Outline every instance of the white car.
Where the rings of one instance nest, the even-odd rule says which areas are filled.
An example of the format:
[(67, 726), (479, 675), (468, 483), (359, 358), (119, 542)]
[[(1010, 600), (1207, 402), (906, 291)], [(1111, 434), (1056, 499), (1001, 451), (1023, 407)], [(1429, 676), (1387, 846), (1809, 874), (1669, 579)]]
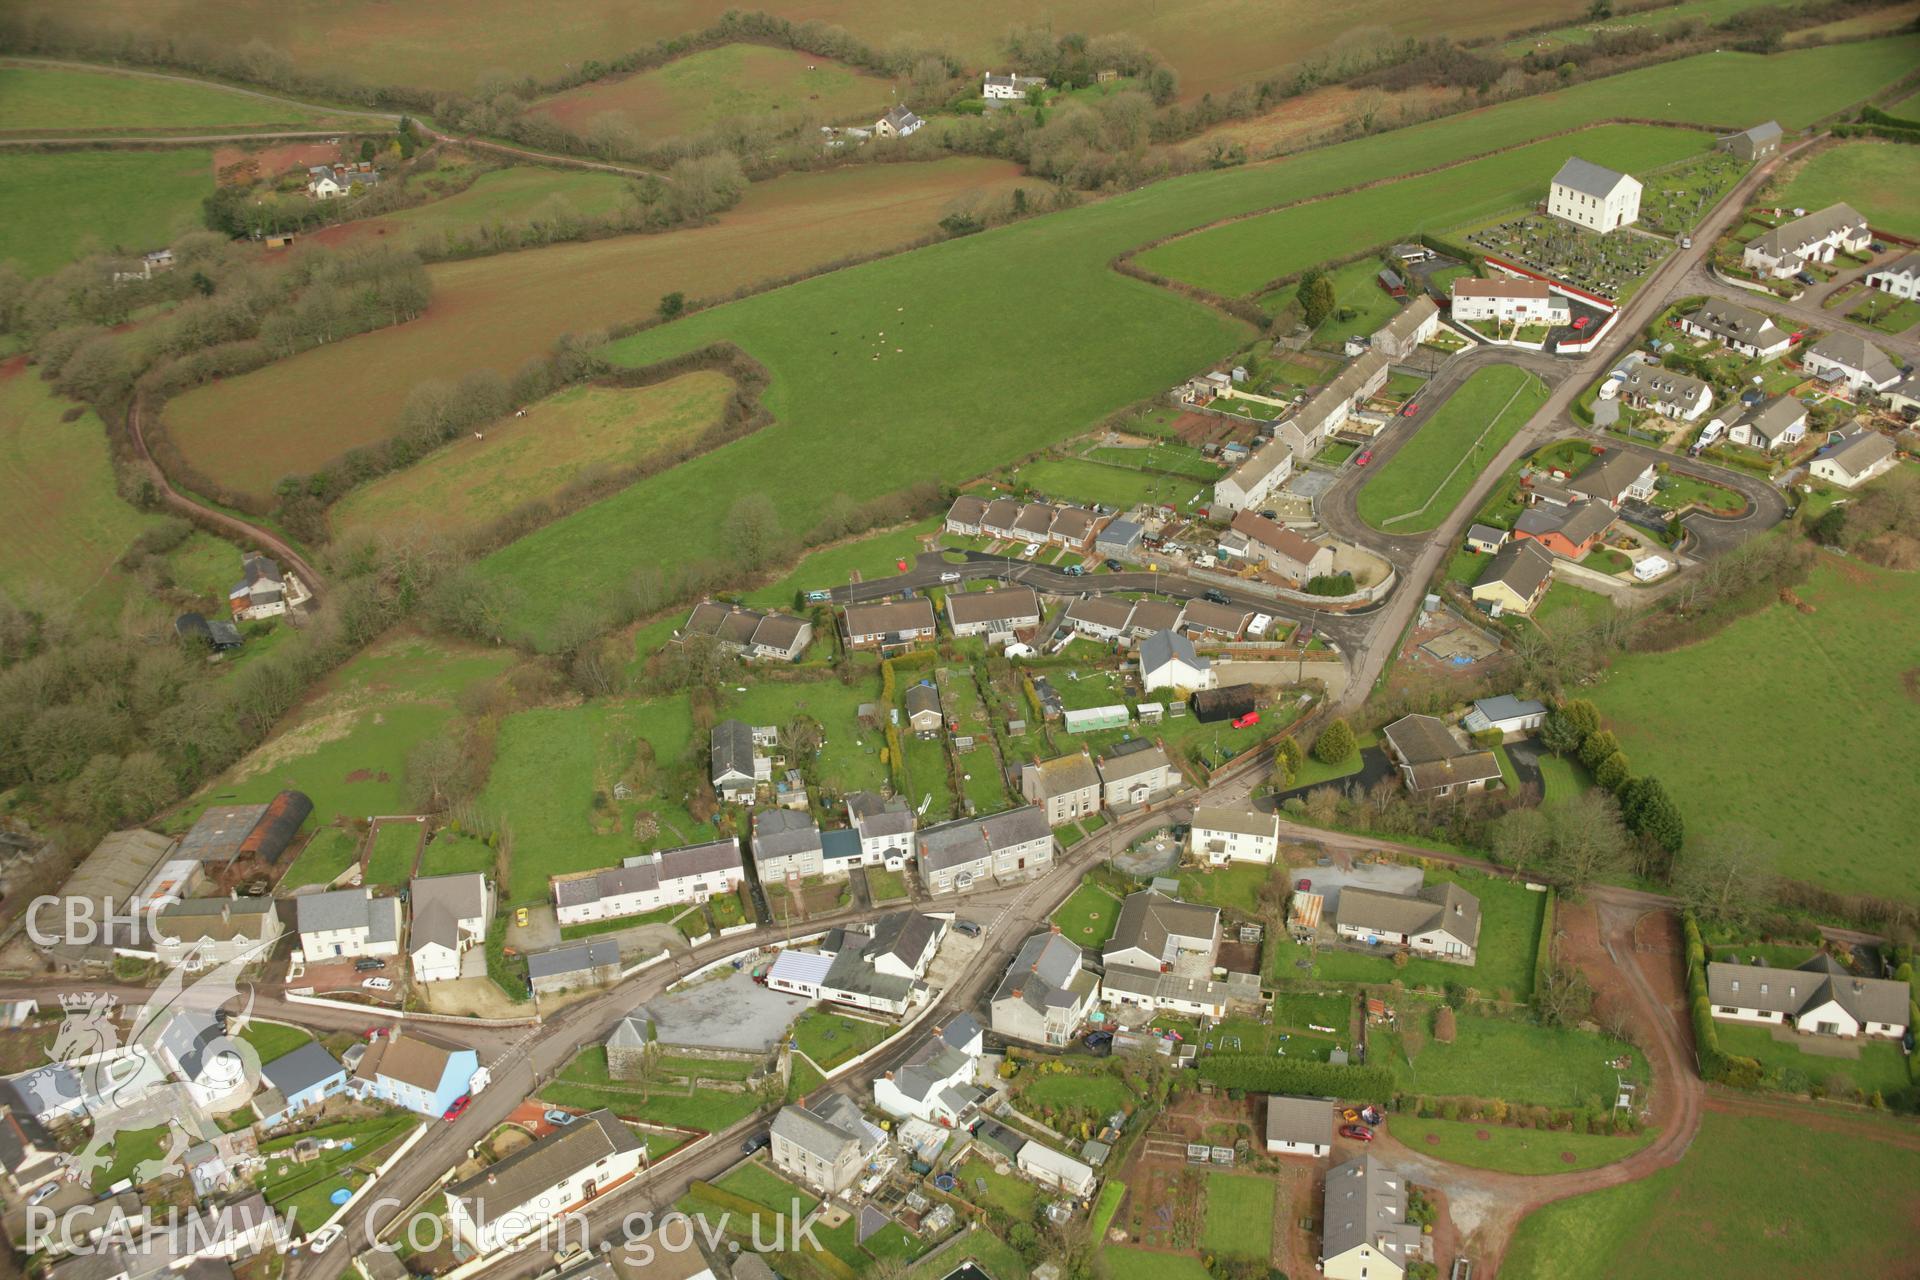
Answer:
[(335, 1224), (323, 1228), (312, 1236), (309, 1241), (309, 1247), (312, 1253), (317, 1254), (325, 1252), (327, 1248), (339, 1240), (344, 1233), (344, 1229), (341, 1225)]
[(1036, 542), (1029, 542), (1025, 547), (1021, 553), (1021, 558), (1026, 559), (1031, 559), (1035, 557), (1040, 549), (1040, 544)]
[(51, 1182), (35, 1190), (29, 1197), (27, 1202), (29, 1206), (36, 1206), (41, 1204), (55, 1193), (60, 1185), (56, 1182)]
[(384, 977), (375, 977), (364, 980), (363, 987), (367, 989), (378, 991), (387, 991), (392, 989), (394, 985), (392, 979)]
[(943, 572), (939, 580), (943, 583), (953, 583), (962, 581), (962, 575), (957, 572), (950, 572)]

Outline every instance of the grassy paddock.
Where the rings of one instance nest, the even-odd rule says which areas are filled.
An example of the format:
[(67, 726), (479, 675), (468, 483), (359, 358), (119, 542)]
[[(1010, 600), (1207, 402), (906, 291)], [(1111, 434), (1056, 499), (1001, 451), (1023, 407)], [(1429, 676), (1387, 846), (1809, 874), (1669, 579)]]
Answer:
[(1442, 1160), (1470, 1167), (1517, 1174), (1542, 1175), (1596, 1168), (1623, 1160), (1649, 1143), (1656, 1134), (1650, 1130), (1631, 1136), (1596, 1135), (1397, 1115), (1388, 1122), (1392, 1136), (1413, 1149)]
[(1365, 484), (1356, 497), (1357, 511), (1370, 525), (1394, 534), (1418, 533), (1437, 527), (1452, 511), (1483, 470), (1548, 397), (1545, 385), (1531, 372), (1503, 364), (1475, 372)]
[(1843, 200), (1866, 216), (1874, 230), (1910, 237), (1920, 237), (1920, 150), (1910, 145), (1878, 140), (1844, 142), (1823, 149), (1805, 162), (1781, 188), (1777, 198), (1783, 206), (1817, 210)]
[[(1611, 1101), (1619, 1076), (1644, 1085), (1648, 1077), (1644, 1056), (1628, 1045), (1599, 1033), (1545, 1027), (1518, 1020), (1463, 1013), (1457, 1016), (1457, 1039), (1451, 1044), (1438, 1043), (1431, 1036), (1409, 1064), (1399, 1035), (1376, 1035), (1376, 1061), (1393, 1069), (1398, 1087), (1408, 1093), (1494, 1097), (1518, 1104), (1565, 1107), (1585, 1106), (1592, 1100)], [(1633, 1066), (1621, 1073), (1607, 1063), (1624, 1051), (1633, 1053)], [(1426, 1009), (1411, 1005), (1413, 1016), (1426, 1017)], [(1402, 1006), (1402, 1017), (1409, 1016), (1409, 1006)]]
[(67, 67), (0, 65), (0, 132), (34, 136), (103, 132), (126, 133), (166, 129), (243, 129), (251, 127), (325, 128), (337, 124), (351, 126), (345, 118), (312, 113), (300, 107), (216, 85)]
[(89, 251), (139, 253), (165, 246), (176, 234), (199, 226), (200, 201), (213, 190), (212, 153), (208, 148), (173, 148), (149, 151), (72, 151), (52, 153), (8, 150), (0, 155), (0, 262), (11, 260), (29, 275), (47, 274)]
[(889, 105), (889, 87), (885, 80), (813, 55), (759, 45), (731, 44), (697, 52), (637, 75), (587, 85), (535, 103), (534, 110), (578, 132), (606, 113), (626, 121), (647, 137), (669, 136), (709, 127), (731, 118), (765, 116), (781, 111), (804, 111), (823, 120), (872, 122)]

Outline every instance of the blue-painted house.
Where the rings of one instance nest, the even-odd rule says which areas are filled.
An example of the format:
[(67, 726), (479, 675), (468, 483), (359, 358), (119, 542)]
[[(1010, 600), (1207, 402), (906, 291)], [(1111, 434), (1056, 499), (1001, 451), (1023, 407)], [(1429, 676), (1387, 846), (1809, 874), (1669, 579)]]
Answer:
[(455, 1100), (469, 1092), (470, 1083), (479, 1066), (477, 1052), (449, 1044), (417, 1032), (396, 1030), (371, 1045), (354, 1072), (354, 1086), (363, 1095), (381, 1100), (433, 1117), (442, 1116)]
[(263, 1065), (261, 1069), (262, 1090), (253, 1101), (262, 1124), (272, 1126), (290, 1119), (302, 1111), (323, 1104), (326, 1099), (346, 1091), (348, 1086), (347, 1072), (340, 1062), (317, 1042), (310, 1042)]

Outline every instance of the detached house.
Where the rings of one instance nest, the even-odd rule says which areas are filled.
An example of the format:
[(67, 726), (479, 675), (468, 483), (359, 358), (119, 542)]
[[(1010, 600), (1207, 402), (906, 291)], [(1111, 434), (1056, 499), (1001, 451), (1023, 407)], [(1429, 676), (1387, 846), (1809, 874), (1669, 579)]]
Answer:
[(309, 963), (335, 958), (384, 957), (399, 955), (401, 903), (394, 897), (375, 898), (366, 887), (295, 897), (296, 925), (300, 935), (302, 952)]
[(1288, 527), (1249, 511), (1241, 511), (1234, 518), (1228, 534), (1221, 541), (1221, 549), (1234, 557), (1255, 562), (1281, 577), (1299, 585), (1333, 571), (1334, 549), (1313, 542)]
[(1805, 439), (1808, 416), (1806, 408), (1800, 401), (1789, 396), (1776, 396), (1753, 406), (1732, 421), (1727, 427), (1727, 436), (1731, 442), (1771, 452), (1792, 447)]
[(961, 819), (927, 828), (917, 832), (915, 858), (922, 887), (929, 893), (967, 892), (992, 882), (1009, 883), (1030, 878), (1051, 868), (1053, 839), (1045, 811), (1033, 804), (982, 818)]
[(1615, 450), (1595, 458), (1566, 484), (1567, 492), (1574, 498), (1601, 502), (1615, 509), (1626, 499), (1645, 500), (1652, 498), (1656, 488), (1655, 465), (1623, 450)]
[(1324, 1185), (1321, 1273), (1330, 1280), (1401, 1280), (1424, 1245), (1421, 1226), (1407, 1221), (1407, 1190), (1404, 1176), (1369, 1154), (1329, 1170)]
[(1382, 743), (1390, 760), (1396, 765), (1408, 790), (1423, 798), (1448, 797), (1480, 791), (1498, 783), (1502, 776), (1498, 760), (1491, 751), (1467, 749), (1460, 743), (1442, 720), (1429, 715), (1409, 714), (1382, 729)]
[(1913, 300), (1920, 298), (1920, 251), (1913, 251), (1892, 262), (1869, 273), (1866, 279), (1868, 286), (1880, 290), (1898, 299)]
[(1152, 633), (1141, 643), (1138, 659), (1143, 689), (1148, 692), (1165, 688), (1187, 693), (1214, 687), (1215, 675), (1210, 661), (1198, 655), (1191, 640), (1179, 632), (1169, 630)]
[(1020, 586), (1003, 589), (975, 592), (951, 591), (946, 597), (946, 608), (952, 632), (957, 637), (987, 635), (990, 642), (1011, 639), (1016, 632), (1031, 630), (1039, 626), (1041, 614), (1038, 596), (1031, 587)]
[(1157, 971), (1191, 957), (1199, 958), (1209, 967), (1217, 953), (1221, 937), (1221, 913), (1218, 908), (1182, 902), (1149, 889), (1129, 894), (1123, 903), (1113, 935), (1103, 950), (1102, 962), (1110, 971), (1116, 965)]
[(935, 635), (936, 625), (932, 603), (924, 598), (849, 606), (844, 613), (847, 644), (854, 648), (877, 648), (884, 652), (903, 650), (920, 641), (930, 639)]
[(1047, 82), (1043, 77), (1024, 76), (1012, 73), (1001, 75), (987, 71), (983, 76), (982, 95), (987, 100), (1016, 101), (1025, 99), (1030, 89), (1044, 88)]
[(1585, 557), (1614, 521), (1617, 514), (1613, 507), (1601, 501), (1581, 500), (1568, 506), (1540, 505), (1524, 509), (1516, 520), (1511, 541), (1496, 554), (1494, 564), (1489, 566), (1481, 581), (1491, 585), (1497, 574), (1505, 574), (1510, 567), (1519, 567), (1525, 573), (1526, 560), (1510, 558), (1503, 562), (1500, 555), (1517, 556), (1512, 549), (1520, 542), (1533, 541), (1559, 556), (1577, 561)]
[(275, 902), (271, 897), (185, 899), (165, 907), (155, 919), (153, 944), (157, 960), (170, 967), (185, 967), (192, 971), (231, 962), (247, 963), (267, 958), (283, 931)]
[(895, 105), (873, 123), (873, 134), (881, 139), (909, 137), (920, 130), (926, 122), (906, 107)]
[(1189, 636), (1196, 637), (1209, 635), (1227, 642), (1238, 641), (1245, 632), (1254, 615), (1253, 611), (1242, 606), (1217, 604), (1211, 601), (1201, 599), (1187, 602), (1182, 625)]
[[(1490, 611), (1530, 615), (1550, 587), (1554, 568), (1554, 556), (1532, 535), (1517, 532), (1516, 538), (1496, 553), (1469, 592), (1473, 603)], [(1582, 504), (1590, 509), (1598, 504)]]
[(835, 1094), (813, 1107), (796, 1104), (785, 1105), (776, 1116), (770, 1130), (770, 1156), (775, 1167), (827, 1195), (837, 1195), (847, 1190), (865, 1168), (868, 1160), (884, 1144), (886, 1134), (864, 1118), (858, 1105), (846, 1096)]
[(1771, 359), (1787, 351), (1791, 345), (1791, 335), (1763, 313), (1742, 303), (1709, 298), (1702, 306), (1680, 320), (1680, 329), (1691, 336), (1718, 341), (1728, 349), (1752, 359)]
[(1856, 428), (1836, 444), (1830, 446), (1810, 463), (1809, 470), (1813, 476), (1850, 490), (1866, 483), (1893, 468), (1897, 462), (1897, 452), (1891, 439), (1877, 432)]
[(927, 1035), (900, 1066), (873, 1081), (875, 1105), (895, 1119), (915, 1119), (952, 1128), (964, 1128), (969, 1124), (988, 1095), (972, 1082), (984, 1045), (983, 1031), (971, 1015), (962, 1013)]
[(1837, 253), (1861, 254), (1871, 245), (1871, 233), (1866, 219), (1849, 205), (1839, 203), (1822, 210), (1788, 221), (1756, 238), (1743, 248), (1742, 265), (1760, 275), (1783, 280), (1805, 269), (1808, 264), (1830, 264)]
[(1101, 805), (1101, 780), (1090, 755), (1084, 751), (1039, 762), (1029, 761), (1022, 765), (1020, 785), (1022, 797), (1043, 810), (1050, 826), (1057, 827), (1099, 812)]
[(1712, 391), (1709, 385), (1700, 379), (1659, 366), (1643, 363), (1635, 365), (1620, 388), (1623, 399), (1634, 406), (1651, 410), (1663, 416), (1683, 421), (1693, 421), (1711, 407)]
[(1571, 156), (1551, 181), (1545, 210), (1557, 219), (1603, 234), (1637, 222), (1643, 185), (1631, 176)]
[(1809, 371), (1825, 381), (1843, 383), (1855, 393), (1884, 391), (1898, 383), (1903, 376), (1899, 367), (1877, 346), (1851, 333), (1836, 331), (1822, 338), (1806, 352), (1803, 362)]
[(1279, 819), (1277, 815), (1230, 806), (1201, 805), (1194, 809), (1190, 825), (1189, 848), (1193, 855), (1215, 865), (1237, 862), (1273, 863), (1277, 857), (1279, 838)]
[(1330, 1099), (1273, 1094), (1267, 1101), (1265, 1129), (1265, 1149), (1270, 1154), (1290, 1154), (1317, 1157), (1327, 1155), (1331, 1149), (1334, 1132), (1335, 1103)]
[(1000, 1037), (1056, 1047), (1070, 1044), (1100, 998), (1100, 979), (1087, 967), (1082, 950), (1055, 930), (1033, 935), (1021, 946), (991, 998), (990, 1013), (993, 1032)]
[(270, 1127), (283, 1122), (310, 1108), (323, 1105), (326, 1099), (347, 1092), (348, 1073), (338, 1060), (317, 1042), (310, 1041), (291, 1052), (262, 1065), (260, 1071), (261, 1090), (253, 1098), (254, 1109), (263, 1125)]
[[(412, 926), (409, 937), (409, 953), (415, 981), (421, 983), (456, 979), (462, 976), (462, 957), (483, 945), (494, 907), (491, 884), (477, 872), (414, 879), (411, 883)], [(484, 957), (477, 957), (480, 973), (484, 974)]]
[(479, 1254), (493, 1253), (565, 1216), (636, 1177), (646, 1159), (646, 1147), (631, 1127), (603, 1108), (585, 1115), (446, 1188), (447, 1218), (454, 1235)]
[(306, 601), (311, 595), (296, 576), (283, 572), (277, 562), (256, 552), (243, 554), (241, 579), (229, 592), (230, 611), (235, 618), (250, 620), (283, 615)]
[(1348, 886), (1341, 890), (1335, 913), (1336, 935), (1343, 939), (1373, 945), (1404, 947), (1417, 954), (1473, 965), (1480, 927), (1480, 906), (1477, 897), (1449, 881), (1425, 886), (1415, 895), (1404, 895)]
[(710, 782), (716, 794), (725, 804), (753, 805), (758, 785), (771, 780), (771, 763), (757, 753), (752, 727), (739, 720), (730, 718), (714, 725), (710, 732)]
[(682, 638), (698, 635), (712, 636), (728, 649), (757, 660), (797, 661), (811, 642), (813, 634), (812, 622), (795, 616), (778, 613), (766, 613), (737, 606), (705, 601), (695, 607), (679, 634)]
[(1707, 964), (1708, 995), (1714, 1017), (1719, 1020), (1791, 1026), (1800, 1034), (1847, 1038), (1866, 1036), (1899, 1039), (1908, 1030), (1910, 1003), (1909, 983), (1854, 976), (1830, 956), (1821, 952), (1796, 969), (1721, 963)]

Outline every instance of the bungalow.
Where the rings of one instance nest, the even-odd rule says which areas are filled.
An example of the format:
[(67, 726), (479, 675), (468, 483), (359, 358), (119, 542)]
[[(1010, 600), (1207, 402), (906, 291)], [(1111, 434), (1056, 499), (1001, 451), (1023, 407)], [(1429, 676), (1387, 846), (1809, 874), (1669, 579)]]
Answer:
[(1423, 343), (1435, 336), (1439, 326), (1439, 309), (1432, 299), (1423, 294), (1397, 312), (1388, 323), (1372, 335), (1370, 348), (1390, 360), (1406, 360)]
[(1038, 627), (1041, 616), (1038, 594), (1030, 587), (1017, 586), (1003, 589), (976, 592), (950, 591), (946, 598), (946, 609), (953, 634), (957, 637), (985, 635), (991, 640), (1011, 639), (1015, 633)]
[(851, 1186), (886, 1139), (885, 1133), (866, 1120), (856, 1102), (843, 1095), (831, 1095), (813, 1107), (797, 1104), (786, 1105), (776, 1116), (770, 1130), (770, 1156), (775, 1167), (817, 1190), (833, 1196), (844, 1192)]
[(1286, 441), (1276, 438), (1255, 452), (1228, 475), (1215, 483), (1213, 494), (1213, 507), (1226, 513), (1260, 507), (1287, 482), (1293, 473), (1294, 450)]
[(491, 1254), (567, 1215), (637, 1176), (646, 1158), (646, 1145), (630, 1126), (604, 1109), (586, 1114), (445, 1189), (449, 1225), (454, 1236), (479, 1255)]
[(1421, 1226), (1407, 1220), (1407, 1190), (1405, 1177), (1369, 1153), (1330, 1170), (1325, 1178), (1320, 1272), (1328, 1280), (1401, 1280), (1425, 1243)]
[(1125, 598), (1091, 595), (1071, 602), (1063, 614), (1064, 622), (1076, 633), (1091, 639), (1111, 642), (1120, 640), (1127, 634), (1133, 610), (1133, 603)]
[(1470, 733), (1479, 733), (1497, 730), (1506, 736), (1527, 733), (1540, 727), (1547, 715), (1547, 709), (1543, 703), (1533, 700), (1524, 700), (1511, 695), (1499, 695), (1492, 698), (1475, 700), (1471, 711), (1463, 718), (1463, 727)]
[(884, 651), (903, 649), (934, 636), (936, 628), (934, 611), (931, 602), (923, 597), (903, 600), (847, 606), (843, 614), (847, 643), (852, 648), (878, 648)]
[(1334, 1127), (1335, 1104), (1331, 1099), (1272, 1094), (1266, 1102), (1265, 1149), (1270, 1154), (1291, 1154), (1318, 1157), (1327, 1155), (1331, 1150)]
[(1209, 635), (1228, 642), (1238, 641), (1254, 615), (1253, 611), (1241, 606), (1219, 604), (1205, 599), (1186, 602), (1182, 626), (1189, 636)]
[(551, 878), (551, 886), (558, 924), (566, 926), (638, 915), (667, 906), (693, 903), (736, 890), (745, 879), (739, 837), (726, 838), (629, 857), (617, 868)]
[(1011, 498), (1000, 498), (988, 503), (980, 514), (979, 529), (981, 534), (998, 539), (1011, 539), (1014, 535), (1014, 525), (1022, 509), (1022, 504)]
[(873, 1081), (874, 1100), (879, 1109), (895, 1119), (913, 1119), (950, 1128), (966, 1128), (988, 1095), (972, 1082), (985, 1044), (982, 1029), (971, 1015), (963, 1013), (933, 1031), (921, 1041), (900, 1066)]
[(1691, 336), (1717, 341), (1726, 348), (1750, 359), (1770, 360), (1788, 350), (1792, 341), (1791, 335), (1764, 313), (1742, 303), (1710, 298), (1700, 307), (1680, 320), (1680, 329)]
[(1029, 803), (1042, 809), (1050, 826), (1057, 827), (1097, 813), (1101, 805), (1101, 780), (1090, 755), (1084, 750), (1078, 753), (1022, 764), (1020, 783), (1021, 794)]
[(1466, 547), (1476, 553), (1490, 555), (1498, 552), (1510, 537), (1508, 531), (1476, 522), (1470, 525), (1466, 535)]
[(1048, 532), (1049, 541), (1071, 549), (1084, 550), (1100, 525), (1100, 517), (1088, 509), (1077, 506), (1065, 506), (1055, 510)]
[(1850, 1038), (1866, 1036), (1900, 1039), (1909, 1025), (1910, 987), (1907, 982), (1855, 977), (1828, 954), (1819, 953), (1797, 968), (1717, 963), (1707, 964), (1708, 996), (1715, 1019), (1791, 1027), (1800, 1034)]
[(579, 989), (611, 986), (620, 979), (621, 957), (618, 943), (610, 939), (596, 939), (532, 954), (527, 957), (529, 981), (535, 996), (556, 994)]
[(1111, 755), (1099, 761), (1103, 802), (1108, 808), (1117, 810), (1142, 805), (1179, 789), (1183, 780), (1179, 771), (1160, 746), (1145, 739), (1136, 738), (1115, 746)]
[(1150, 889), (1131, 893), (1124, 900), (1112, 935), (1101, 956), (1105, 968), (1126, 967), (1156, 971), (1196, 958), (1209, 968), (1217, 954), (1221, 938), (1221, 913), (1219, 908), (1183, 902)]
[(1654, 463), (1624, 450), (1615, 450), (1596, 457), (1566, 485), (1571, 497), (1599, 501), (1617, 510), (1624, 499), (1648, 500), (1653, 496), (1656, 487)]
[(977, 536), (982, 532), (981, 520), (987, 508), (986, 500), (973, 495), (962, 494), (955, 499), (947, 514), (944, 525), (945, 531), (962, 536)]
[(1156, 633), (1174, 631), (1179, 627), (1185, 612), (1184, 602), (1155, 599), (1142, 599), (1134, 602), (1127, 624), (1127, 637), (1137, 640), (1144, 640)]
[(261, 1125), (271, 1128), (310, 1108), (323, 1105), (326, 1099), (348, 1091), (347, 1071), (335, 1057), (317, 1042), (310, 1042), (261, 1066), (260, 1079), (263, 1088), (253, 1097), (253, 1107)]
[(989, 1005), (992, 1030), (1000, 1038), (1058, 1047), (1069, 1045), (1100, 999), (1100, 978), (1086, 965), (1083, 951), (1055, 929), (1029, 937), (1011, 962)]
[(1055, 511), (1050, 505), (1042, 503), (1030, 503), (1023, 506), (1013, 522), (1011, 533), (1015, 540), (1043, 544), (1049, 541)]
[(875, 136), (883, 139), (908, 137), (920, 130), (926, 122), (906, 107), (895, 104), (881, 117), (876, 120), (872, 128)]
[(1745, 245), (1742, 256), (1743, 266), (1759, 275), (1783, 280), (1805, 269), (1808, 264), (1830, 264), (1837, 253), (1861, 254), (1871, 245), (1871, 232), (1866, 218), (1845, 203), (1839, 203), (1781, 224)]
[(188, 898), (164, 907), (154, 919), (153, 940), (155, 956), (165, 966), (193, 971), (228, 963), (248, 963), (268, 957), (281, 934), (282, 926), (274, 899), (263, 897)]
[(1215, 678), (1211, 662), (1197, 654), (1190, 639), (1176, 631), (1160, 631), (1151, 635), (1140, 644), (1138, 659), (1143, 688), (1147, 691), (1169, 688), (1187, 692), (1214, 687)]
[(1429, 715), (1409, 714), (1382, 729), (1382, 742), (1387, 755), (1399, 770), (1407, 789), (1419, 797), (1436, 798), (1477, 792), (1499, 782), (1502, 776), (1499, 762), (1491, 751), (1466, 749), (1441, 720)]
[(1373, 945), (1404, 947), (1417, 954), (1473, 965), (1480, 931), (1480, 905), (1477, 897), (1449, 881), (1425, 886), (1412, 896), (1349, 886), (1341, 890), (1335, 912), (1336, 935), (1342, 939)]
[(1843, 437), (1840, 443), (1830, 446), (1810, 463), (1809, 470), (1813, 476), (1850, 490), (1866, 483), (1893, 468), (1897, 461), (1897, 453), (1893, 442), (1886, 436), (1871, 430), (1857, 428)]
[[(412, 924), (409, 939), (409, 952), (414, 979), (419, 983), (457, 979), (462, 976), (462, 957), (484, 944), (494, 900), (491, 884), (479, 873), (464, 873), (414, 879), (411, 883)], [(482, 961), (478, 975), (485, 976)]]
[(1816, 376), (1828, 381), (1843, 382), (1856, 393), (1867, 391), (1884, 391), (1899, 382), (1903, 376), (1901, 370), (1879, 347), (1849, 332), (1835, 331), (1822, 338), (1806, 352), (1802, 363)]
[(476, 1050), (456, 1046), (411, 1030), (396, 1029), (370, 1042), (355, 1069), (352, 1084), (357, 1093), (434, 1118), (441, 1117), (459, 1097), (468, 1094), (479, 1065)]
[(946, 932), (947, 922), (939, 917), (906, 911), (889, 914), (872, 923), (832, 929), (811, 949), (788, 948), (780, 953), (767, 975), (768, 988), (814, 1000), (824, 1000), (896, 1016), (927, 999), (930, 991), (922, 980)]
[(710, 732), (710, 783), (722, 803), (753, 805), (759, 784), (771, 781), (771, 762), (759, 754), (752, 727), (737, 719), (729, 718), (714, 725)]
[(1806, 406), (1791, 396), (1775, 396), (1749, 408), (1727, 426), (1727, 436), (1731, 442), (1771, 452), (1798, 444), (1805, 439), (1808, 417)]
[(1451, 283), (1451, 312), (1454, 319), (1460, 321), (1528, 325), (1564, 325), (1571, 322), (1571, 308), (1566, 298), (1552, 291), (1545, 281), (1528, 278), (1498, 276), (1490, 278), (1460, 277)]
[(1190, 823), (1189, 848), (1192, 855), (1216, 866), (1238, 861), (1273, 864), (1277, 857), (1279, 838), (1279, 819), (1277, 815), (1233, 806), (1200, 805), (1194, 809)]
[(1077, 1198), (1084, 1198), (1091, 1195), (1096, 1183), (1095, 1171), (1086, 1163), (1045, 1146), (1033, 1139), (1021, 1147), (1015, 1159), (1015, 1167), (1031, 1180)]
[(911, 852), (917, 820), (913, 807), (900, 797), (884, 798), (875, 793), (862, 791), (849, 794), (845, 802), (850, 823), (859, 836), (862, 865), (880, 865), (896, 870), (903, 867)]
[(921, 738), (933, 738), (945, 728), (946, 722), (937, 685), (932, 680), (922, 680), (908, 687), (903, 696), (903, 704), (909, 729)]
[(1920, 299), (1920, 249), (1908, 253), (1896, 260), (1869, 273), (1865, 279), (1869, 287), (1883, 291), (1898, 299), (1909, 300)]
[[(1605, 503), (1596, 501), (1579, 501), (1568, 507), (1537, 506), (1524, 509), (1516, 520), (1512, 541), (1500, 554), (1511, 553), (1517, 543), (1532, 541), (1538, 543), (1557, 555), (1576, 561), (1583, 559), (1616, 519), (1617, 512)], [(1499, 563), (1499, 553), (1494, 562)]]
[(820, 830), (809, 814), (785, 809), (772, 809), (756, 813), (753, 822), (753, 857), (758, 877), (763, 884), (779, 880), (819, 875), (823, 869)]
[(1229, 532), (1221, 541), (1221, 550), (1235, 557), (1260, 563), (1279, 576), (1300, 585), (1331, 572), (1335, 556), (1332, 548), (1315, 543), (1289, 528), (1255, 513), (1243, 511), (1235, 516)]
[(1554, 556), (1532, 537), (1522, 535), (1494, 556), (1470, 591), (1471, 601), (1492, 613), (1530, 615), (1551, 584), (1554, 566)]
[(334, 958), (398, 956), (401, 912), (397, 897), (376, 898), (365, 887), (295, 897), (296, 925), (301, 937), (301, 950), (308, 963)]
[(1695, 420), (1712, 405), (1712, 388), (1703, 380), (1655, 365), (1640, 362), (1627, 376), (1620, 388), (1621, 397), (1632, 406), (1651, 410), (1665, 417), (1686, 421)]
[(1767, 121), (1737, 133), (1720, 137), (1716, 140), (1715, 149), (1731, 154), (1743, 162), (1750, 163), (1768, 158), (1777, 153), (1783, 134), (1781, 126), (1773, 121)]
[(1546, 213), (1567, 222), (1603, 234), (1637, 222), (1643, 185), (1631, 176), (1571, 156), (1551, 181), (1546, 206)]
[(681, 638), (697, 635), (711, 636), (728, 649), (753, 659), (797, 661), (810, 643), (813, 635), (811, 622), (791, 615), (762, 612), (737, 606), (705, 601), (695, 607), (687, 622), (678, 633)]
[(1052, 868), (1053, 835), (1044, 810), (1032, 804), (981, 818), (959, 819), (924, 829), (916, 834), (915, 860), (922, 887), (929, 893), (967, 892), (994, 882), (1002, 884), (1028, 879)]

